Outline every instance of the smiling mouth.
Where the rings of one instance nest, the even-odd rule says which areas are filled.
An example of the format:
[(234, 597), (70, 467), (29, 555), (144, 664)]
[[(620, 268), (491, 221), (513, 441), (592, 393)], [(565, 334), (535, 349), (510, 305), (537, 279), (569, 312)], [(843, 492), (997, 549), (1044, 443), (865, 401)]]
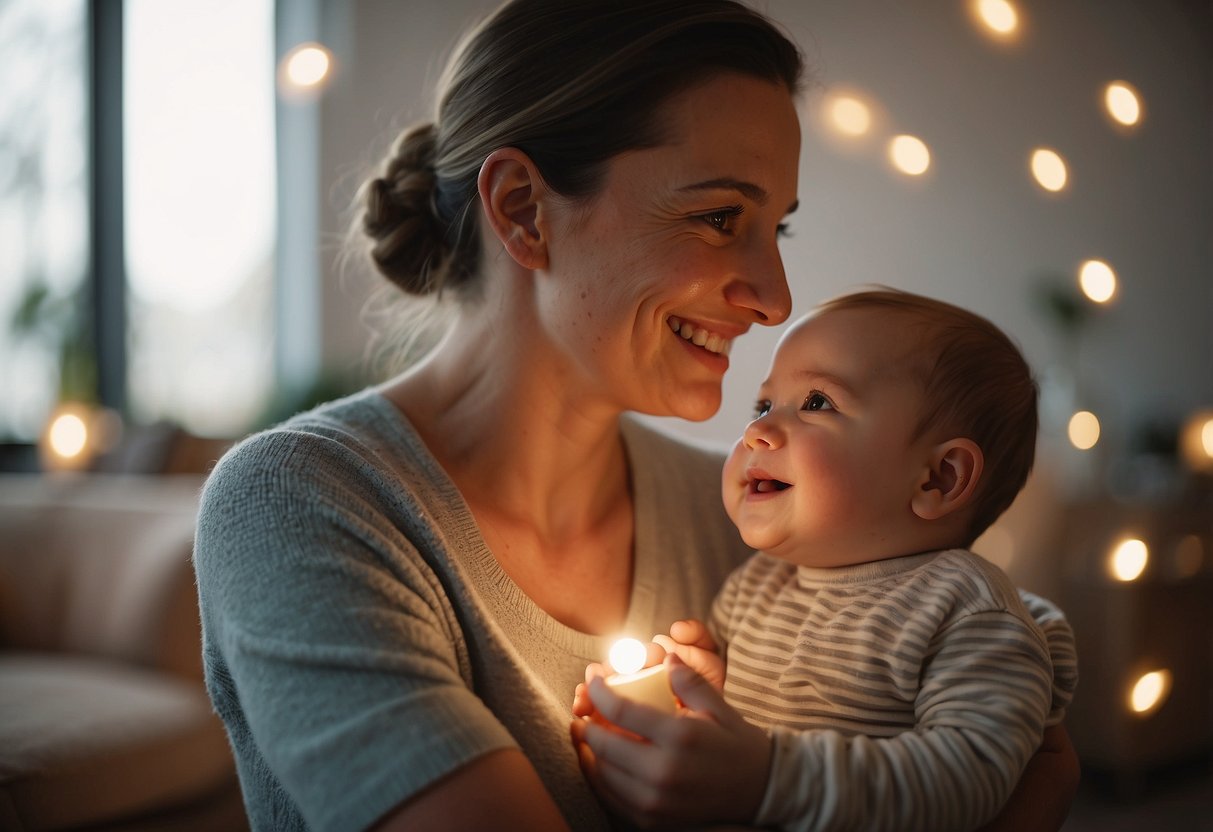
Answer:
[(671, 315), (667, 322), (671, 330), (685, 340), (712, 353), (728, 356), (731, 347), (732, 340), (697, 326), (690, 322)]
[(750, 486), (752, 491), (758, 493), (765, 493), (781, 491), (790, 488), (792, 484), (773, 479), (759, 479), (750, 481)]

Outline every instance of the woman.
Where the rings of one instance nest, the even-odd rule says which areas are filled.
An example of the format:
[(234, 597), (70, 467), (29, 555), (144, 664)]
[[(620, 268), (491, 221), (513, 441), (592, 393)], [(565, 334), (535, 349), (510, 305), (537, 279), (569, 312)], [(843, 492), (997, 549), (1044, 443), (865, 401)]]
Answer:
[[(208, 689), (229, 730), (254, 828), (597, 829), (610, 824), (581, 774), (568, 734), (570, 698), (585, 669), (620, 630), (647, 636), (679, 618), (704, 614), (717, 586), (746, 553), (719, 505), (719, 456), (672, 441), (623, 417), (626, 410), (704, 420), (718, 409), (729, 344), (752, 326), (782, 323), (791, 307), (776, 240), (794, 204), (800, 139), (794, 101), (802, 67), (796, 49), (765, 18), (729, 0), (519, 0), (502, 7), (471, 34), (451, 61), (435, 121), (404, 133), (381, 175), (367, 184), (363, 222), (377, 269), (410, 295), (438, 296), (454, 309), (454, 322), (438, 347), (400, 378), (294, 419), (235, 448), (218, 466), (205, 488), (196, 546)], [(707, 806), (687, 821), (746, 822), (753, 811)], [(1032, 788), (1031, 804), (1066, 809), (1065, 787)], [(1040, 754), (1040, 769), (1055, 778), (1067, 759)]]

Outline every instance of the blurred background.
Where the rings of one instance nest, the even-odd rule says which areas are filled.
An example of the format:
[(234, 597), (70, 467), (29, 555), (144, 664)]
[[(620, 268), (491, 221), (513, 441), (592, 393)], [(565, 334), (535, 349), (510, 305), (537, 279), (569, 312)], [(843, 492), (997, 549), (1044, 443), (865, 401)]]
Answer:
[[(989, 317), (1018, 341), (1041, 380), (1042, 432), (1036, 472), (1022, 498), (976, 546), (1025, 587), (1062, 603), (1078, 632), (1082, 680), (1069, 725), (1088, 773), (1070, 829), (1139, 828), (1147, 811), (1213, 810), (1208, 759), (1213, 745), (1213, 75), (1213, 5), (1207, 0), (926, 0), (772, 0), (754, 3), (784, 25), (807, 55), (811, 83), (802, 99), (801, 201), (783, 250), (796, 311), (859, 284), (882, 283), (950, 300)], [(371, 275), (339, 262), (353, 194), (403, 126), (431, 117), (433, 85), (458, 34), (496, 4), (482, 0), (204, 0), (0, 0), (0, 471), (203, 472), (235, 438), (383, 377), (372, 344), (391, 335), (390, 304)], [(706, 442), (730, 443), (744, 425), (779, 330), (754, 332), (734, 346), (721, 412), (701, 425), (657, 419), (666, 428)]]

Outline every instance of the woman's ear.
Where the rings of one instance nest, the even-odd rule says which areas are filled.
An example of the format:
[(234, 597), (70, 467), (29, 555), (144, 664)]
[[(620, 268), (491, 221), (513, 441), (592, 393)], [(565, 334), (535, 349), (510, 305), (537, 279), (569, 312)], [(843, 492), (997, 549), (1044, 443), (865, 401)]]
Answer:
[(932, 450), (928, 465), (911, 500), (911, 507), (915, 514), (924, 520), (936, 520), (962, 508), (971, 501), (983, 468), (984, 458), (980, 448), (973, 440), (958, 438), (936, 445)]
[(478, 190), (486, 224), (508, 253), (519, 265), (532, 270), (545, 268), (548, 262), (547, 241), (543, 232), (543, 201), (550, 191), (534, 163), (527, 154), (516, 148), (507, 147), (496, 150), (485, 159), (478, 177)]

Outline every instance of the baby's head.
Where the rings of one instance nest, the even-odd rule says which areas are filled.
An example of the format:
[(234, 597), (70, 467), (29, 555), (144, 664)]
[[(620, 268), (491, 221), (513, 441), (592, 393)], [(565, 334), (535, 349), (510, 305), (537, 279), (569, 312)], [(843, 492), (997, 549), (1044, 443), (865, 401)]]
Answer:
[[(822, 304), (787, 330), (780, 342), (760, 394), (756, 415), (726, 463), (723, 486), (726, 507), (749, 545), (802, 562), (829, 566), (818, 557), (838, 557), (844, 562), (866, 562), (929, 549), (968, 546), (1007, 509), (1023, 486), (1034, 461), (1037, 425), (1037, 387), (1025, 360), (1010, 339), (986, 319), (948, 303), (883, 287), (844, 295)], [(811, 562), (798, 556), (812, 551)]]

